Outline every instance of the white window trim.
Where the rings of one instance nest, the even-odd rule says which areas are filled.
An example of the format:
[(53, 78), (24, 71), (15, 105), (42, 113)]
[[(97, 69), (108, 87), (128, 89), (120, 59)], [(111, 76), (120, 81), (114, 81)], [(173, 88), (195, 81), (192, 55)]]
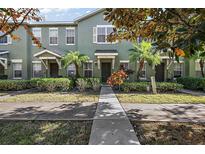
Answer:
[[(12, 44), (12, 39), (10, 35), (6, 35), (7, 39), (7, 43), (0, 43), (0, 45), (2, 45), (3, 46)], [(9, 39), (10, 39), (10, 40), (9, 41)]]
[[(200, 69), (198, 70), (196, 69), (196, 63), (198, 63), (200, 65), (199, 63), (200, 62), (200, 59), (195, 60), (195, 68), (194, 69), (195, 69), (195, 72), (199, 72), (199, 71), (202, 71)], [(200, 66), (199, 66), (200, 67)], [(205, 68), (204, 69), (205, 69)]]
[[(93, 60), (90, 60), (87, 62), (86, 63), (92, 63), (92, 70), (91, 68), (92, 72), (92, 76), (90, 77), (93, 77)], [(85, 66), (84, 65), (85, 63), (83, 63), (83, 75), (85, 78)], [(87, 69), (86, 68), (86, 70), (87, 70)], [(90, 70), (90, 69), (89, 68), (89, 70)]]
[(74, 30), (74, 43), (68, 44), (67, 43), (67, 31), (66, 31), (65, 35), (66, 33), (65, 38), (66, 45), (75, 45), (76, 40), (75, 42), (76, 36), (75, 37), (76, 30), (75, 32), (75, 27), (67, 27), (66, 30), (70, 30), (68, 29)]
[(122, 62), (123, 63), (127, 63), (128, 65), (128, 69), (130, 69), (129, 60), (120, 60), (120, 66)]
[[(97, 25), (96, 28), (96, 42), (94, 42), (92, 43), (99, 44), (114, 44), (118, 43), (118, 41), (112, 42), (107, 42), (107, 38), (106, 38), (106, 42), (98, 42), (97, 38), (98, 36), (98, 28), (103, 28), (103, 27), (107, 28), (112, 27), (114, 28), (116, 26), (110, 25)], [(105, 35), (106, 36), (107, 36), (107, 30), (106, 28)], [(94, 34), (93, 33), (93, 35), (94, 35)]]
[(21, 59), (12, 59), (11, 62), (14, 63), (22, 63), (24, 61)]
[[(40, 34), (40, 40), (38, 41), (42, 42), (42, 29), (39, 27), (34, 27), (32, 28), (32, 32), (33, 34), (33, 30), (36, 29), (40, 30), (41, 31)], [(35, 44), (32, 40), (32, 45), (35, 46), (37, 46), (37, 44)]]
[[(12, 59), (11, 62), (15, 64), (15, 63), (19, 63), (22, 64), (23, 60), (22, 59)], [(15, 70), (13, 69), (13, 66), (12, 66), (13, 79), (19, 80), (18, 79), (22, 79), (22, 77), (15, 77), (14, 75), (16, 74), (14, 73)], [(22, 73), (23, 73), (23, 68), (22, 69), (21, 71), (22, 71)], [(23, 67), (23, 65), (22, 66)], [(22, 75), (23, 75), (23, 74)]]
[(32, 77), (34, 77), (35, 79), (34, 73), (33, 64), (41, 64), (41, 72), (42, 70), (42, 65), (41, 61), (32, 61)]
[[(184, 64), (183, 65), (181, 76), (184, 76), (185, 72), (185, 70), (184, 61), (179, 61), (180, 64)], [(175, 70), (174, 69), (176, 68), (173, 68), (173, 76), (174, 76), (174, 72)], [(174, 64), (179, 63), (176, 61), (174, 61)], [(176, 79), (175, 76), (173, 79), (175, 80)]]
[[(49, 28), (49, 46), (58, 46), (59, 40), (58, 32), (58, 28)], [(57, 30), (57, 44), (50, 44), (50, 30)]]

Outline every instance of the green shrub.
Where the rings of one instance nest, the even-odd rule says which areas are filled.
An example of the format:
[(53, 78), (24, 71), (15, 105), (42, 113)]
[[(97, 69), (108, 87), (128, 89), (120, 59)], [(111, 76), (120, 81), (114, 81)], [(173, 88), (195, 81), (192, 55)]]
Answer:
[(183, 85), (181, 84), (170, 82), (157, 82), (156, 85), (157, 87), (157, 91), (160, 92), (177, 92), (175, 91), (179, 90), (183, 89)]
[(147, 82), (126, 82), (121, 85), (121, 89), (126, 92), (134, 91), (139, 92), (143, 92), (147, 91), (147, 88), (150, 84)]
[(18, 90), (22, 90), (32, 88), (32, 87), (29, 80), (0, 80), (0, 90), (4, 91), (8, 91), (15, 90), (13, 91)]
[[(150, 87), (151, 83), (149, 82), (125, 82), (124, 84), (123, 82), (122, 89), (123, 91), (128, 92), (132, 91), (139, 92), (146, 92), (148, 87)], [(156, 83), (157, 89), (157, 91), (160, 92), (174, 92), (183, 88), (183, 85), (176, 83), (162, 82), (158, 82)]]
[(95, 91), (99, 91), (100, 89), (101, 84), (100, 79), (101, 78), (89, 78), (89, 82), (91, 83), (91, 88)]
[(99, 91), (101, 85), (99, 84), (101, 83), (100, 78), (96, 78), (92, 77), (94, 78), (78, 78), (76, 81), (76, 85), (79, 91), (81, 91), (81, 92), (86, 90), (87, 89), (93, 89), (95, 91)]
[(76, 82), (77, 87), (80, 92), (86, 91), (84, 90), (90, 86), (88, 80), (89, 79), (83, 78), (78, 78)]
[(57, 91), (66, 91), (70, 90), (73, 86), (73, 81), (67, 78), (35, 78), (31, 79), (31, 85), (41, 91), (46, 91), (50, 92)]
[(192, 90), (201, 90), (205, 89), (205, 78), (188, 77), (187, 77), (179, 77), (181, 78), (177, 78), (177, 82), (184, 85), (184, 88)]

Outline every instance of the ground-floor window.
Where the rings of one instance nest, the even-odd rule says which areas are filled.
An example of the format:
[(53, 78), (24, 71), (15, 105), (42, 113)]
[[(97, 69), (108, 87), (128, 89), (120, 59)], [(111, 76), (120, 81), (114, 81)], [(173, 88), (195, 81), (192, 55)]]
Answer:
[(42, 64), (40, 63), (33, 63), (33, 77), (42, 77)]
[(183, 63), (174, 63), (174, 78), (181, 77), (183, 74)]
[(13, 63), (13, 78), (16, 79), (21, 79), (22, 77), (22, 63)]
[(67, 72), (68, 76), (73, 77), (76, 75), (76, 69), (74, 64), (72, 64), (67, 67)]
[[(196, 60), (195, 63), (195, 71), (200, 72), (201, 71), (200, 62), (199, 61), (201, 60)], [(204, 69), (205, 71), (205, 67), (204, 65)]]
[(129, 69), (129, 62), (120, 62), (120, 69), (127, 70)]
[(93, 66), (92, 62), (87, 62), (89, 63), (84, 63), (84, 68), (83, 66), (84, 72), (84, 77), (92, 77), (93, 75), (93, 68), (92, 64)]

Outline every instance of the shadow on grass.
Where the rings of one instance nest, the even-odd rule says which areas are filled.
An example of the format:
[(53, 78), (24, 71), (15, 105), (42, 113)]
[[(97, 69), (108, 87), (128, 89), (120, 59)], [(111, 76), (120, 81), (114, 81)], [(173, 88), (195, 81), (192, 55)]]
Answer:
[(168, 145), (190, 145), (201, 144), (205, 144), (205, 124), (187, 123), (166, 122), (145, 122), (131, 121), (135, 131), (136, 132), (141, 144), (149, 144)]
[(49, 104), (51, 103), (45, 104), (38, 103), (30, 105), (26, 106), (21, 106), (17, 105), (17, 106), (11, 109), (9, 107), (7, 111), (4, 110), (0, 111), (0, 119), (17, 119), (22, 120), (20, 119), (33, 120), (61, 120), (78, 119), (76, 120), (85, 119), (89, 119), (93, 118), (96, 110), (97, 104), (95, 103), (84, 103), (86, 104), (80, 103), (67, 104), (65, 103), (57, 103)]
[(41, 145), (50, 144), (54, 145), (71, 144), (71, 145), (76, 144), (88, 144), (92, 123), (92, 121), (0, 121), (0, 144), (4, 145), (7, 144), (12, 145), (19, 144), (30, 145), (37, 144)]

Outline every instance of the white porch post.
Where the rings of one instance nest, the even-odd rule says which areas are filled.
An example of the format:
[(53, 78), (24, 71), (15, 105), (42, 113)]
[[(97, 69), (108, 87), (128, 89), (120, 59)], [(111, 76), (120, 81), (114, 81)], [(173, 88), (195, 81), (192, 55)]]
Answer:
[(97, 60), (98, 69), (100, 69), (100, 59), (98, 57)]
[(113, 58), (112, 61), (112, 69), (114, 69), (115, 62), (115, 58)]

